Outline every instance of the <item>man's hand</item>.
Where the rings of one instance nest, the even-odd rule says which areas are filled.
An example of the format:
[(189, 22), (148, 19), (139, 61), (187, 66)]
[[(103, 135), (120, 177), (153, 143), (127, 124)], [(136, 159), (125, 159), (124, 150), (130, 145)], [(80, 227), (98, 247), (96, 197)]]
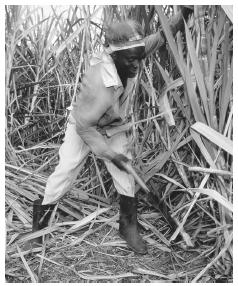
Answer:
[(111, 162), (121, 170), (127, 172), (126, 168), (124, 167), (123, 163), (128, 163), (130, 161), (127, 157), (122, 154), (118, 154), (114, 156), (111, 160)]

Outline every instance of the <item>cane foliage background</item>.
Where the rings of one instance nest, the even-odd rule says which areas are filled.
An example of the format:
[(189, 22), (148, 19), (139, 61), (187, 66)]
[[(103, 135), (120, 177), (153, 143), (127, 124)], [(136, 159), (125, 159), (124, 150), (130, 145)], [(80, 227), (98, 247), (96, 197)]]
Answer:
[[(56, 279), (46, 275), (45, 264), (73, 271), (74, 275), (57, 278), (59, 282), (101, 281), (128, 282), (197, 282), (232, 281), (232, 200), (233, 191), (232, 180), (233, 98), (232, 94), (233, 76), (233, 23), (221, 6), (191, 6), (191, 15), (184, 25), (184, 29), (174, 35), (170, 20), (178, 13), (180, 6), (55, 6), (46, 8), (30, 6), (5, 6), (5, 33), (6, 83), (5, 87), (6, 105), (6, 220), (7, 242), (6, 253), (8, 269), (6, 273), (9, 279), (37, 282), (37, 281), (52, 282)], [(32, 201), (43, 195), (46, 179), (53, 171), (58, 161), (58, 148), (62, 142), (67, 121), (67, 109), (80, 89), (81, 78), (88, 67), (90, 56), (101, 49), (104, 41), (104, 31), (111, 20), (133, 18), (143, 25), (146, 36), (156, 32), (160, 26), (166, 39), (165, 44), (157, 48), (143, 63), (133, 94), (130, 110), (133, 123), (134, 140), (130, 143), (134, 154), (133, 163), (155, 196), (159, 199), (158, 204), (163, 213), (158, 213), (145, 197), (143, 191), (139, 190), (139, 220), (144, 229), (142, 234), (149, 245), (152, 265), (146, 264), (146, 259), (137, 259), (129, 273), (123, 257), (116, 252), (116, 266), (109, 269), (109, 264), (102, 266), (107, 272), (102, 273), (92, 266), (86, 254), (90, 251), (87, 241), (89, 240), (105, 251), (126, 246), (121, 240), (115, 240), (118, 219), (117, 196), (111, 180), (102, 162), (90, 153), (70, 193), (57, 205), (58, 215), (52, 217), (52, 226), (34, 234), (51, 233), (51, 240), (45, 243), (42, 254), (37, 254), (38, 261), (27, 260), (28, 254), (21, 251), (21, 243), (31, 239)], [(78, 253), (77, 257), (82, 256), (81, 264), (73, 263), (74, 267), (69, 269), (67, 259), (63, 264), (52, 258), (62, 253), (73, 259), (72, 248), (75, 252), (79, 244), (84, 254)], [(159, 266), (161, 256), (172, 253), (173, 259)], [(167, 213), (176, 223), (176, 228), (170, 228)], [(43, 251), (52, 244), (48, 255)], [(27, 273), (22, 277), (22, 267)], [(109, 233), (103, 233), (109, 227)]]

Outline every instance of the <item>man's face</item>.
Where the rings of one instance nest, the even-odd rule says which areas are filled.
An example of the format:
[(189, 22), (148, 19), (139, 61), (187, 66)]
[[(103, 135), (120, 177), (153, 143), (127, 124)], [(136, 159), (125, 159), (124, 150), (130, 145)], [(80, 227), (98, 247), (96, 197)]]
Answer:
[(115, 64), (117, 68), (118, 73), (124, 77), (128, 78), (132, 78), (135, 77), (138, 72), (139, 66), (141, 61), (144, 57), (144, 53), (145, 51), (144, 47), (136, 47), (130, 49), (118, 51), (115, 53), (116, 55), (114, 59)]

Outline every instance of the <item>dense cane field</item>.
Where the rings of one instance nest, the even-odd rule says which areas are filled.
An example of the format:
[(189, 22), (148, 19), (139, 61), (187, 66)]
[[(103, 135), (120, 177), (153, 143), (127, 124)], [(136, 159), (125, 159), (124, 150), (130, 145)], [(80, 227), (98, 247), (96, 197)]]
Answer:
[[(17, 6), (5, 6), (5, 40), (6, 78), (5, 91), (6, 100), (5, 111), (6, 124), (5, 141), (5, 165), (6, 265), (5, 273), (7, 282), (76, 282), (233, 282), (233, 152), (232, 148), (233, 132), (233, 27), (232, 12), (229, 7), (213, 6), (190, 6), (191, 12), (183, 28), (174, 35), (170, 20), (177, 16), (181, 7), (175, 6), (55, 6), (45, 8), (38, 6)], [(129, 144), (134, 154), (132, 163), (151, 191), (151, 196), (138, 189), (138, 216), (141, 232), (148, 245), (149, 252), (146, 256), (135, 255), (118, 235), (118, 195), (102, 161), (93, 154), (89, 154), (69, 193), (56, 205), (48, 227), (36, 233), (31, 234), (32, 212), (32, 201), (43, 195), (47, 177), (52, 173), (58, 162), (58, 151), (63, 139), (70, 105), (79, 91), (81, 79), (88, 67), (91, 54), (102, 49), (105, 28), (111, 20), (133, 18), (143, 25), (146, 36), (155, 33), (160, 27), (167, 41), (144, 60), (133, 92), (130, 109), (133, 126), (133, 141)], [(44, 235), (44, 243), (41, 248), (24, 251), (24, 245), (33, 237)]]

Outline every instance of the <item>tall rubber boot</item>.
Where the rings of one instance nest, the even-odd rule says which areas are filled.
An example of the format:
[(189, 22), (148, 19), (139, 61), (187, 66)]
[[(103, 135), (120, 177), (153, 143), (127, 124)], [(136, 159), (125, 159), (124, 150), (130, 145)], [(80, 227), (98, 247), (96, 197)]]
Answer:
[(139, 234), (138, 230), (137, 213), (137, 199), (135, 198), (130, 197), (122, 195), (120, 197), (120, 209), (119, 230), (120, 236), (125, 240), (130, 248), (135, 252), (139, 254), (146, 254), (147, 252), (147, 247), (145, 243)]
[[(56, 205), (42, 205), (42, 203), (43, 199), (38, 199), (33, 202), (33, 217), (32, 232), (35, 232), (44, 228), (48, 226), (48, 223), (53, 210), (55, 206)], [(42, 244), (42, 236), (36, 238), (31, 241), (33, 243)]]

